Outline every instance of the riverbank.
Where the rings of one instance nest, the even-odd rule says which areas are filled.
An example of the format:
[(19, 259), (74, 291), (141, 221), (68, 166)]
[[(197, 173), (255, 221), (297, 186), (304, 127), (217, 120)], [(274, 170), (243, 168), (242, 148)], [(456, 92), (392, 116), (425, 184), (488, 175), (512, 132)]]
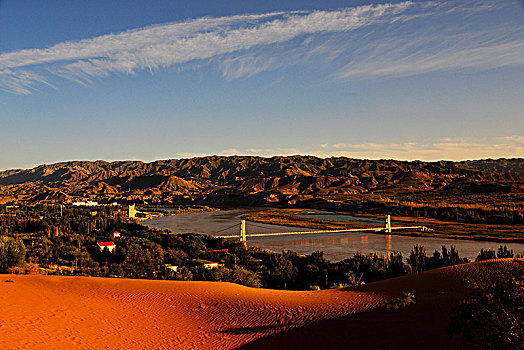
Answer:
[(150, 213), (161, 213), (165, 215), (173, 215), (193, 213), (218, 211), (221, 209), (212, 207), (195, 205), (196, 206), (178, 206), (170, 207), (160, 206), (149, 205), (145, 206), (141, 206), (136, 209), (141, 212)]
[[(419, 237), (430, 237), (452, 239), (459, 239), (485, 241), (491, 241), (503, 243), (524, 243), (524, 225), (472, 224), (438, 220), (438, 219), (423, 217), (412, 217), (392, 216), (391, 220), (402, 222), (402, 224), (413, 226), (426, 226), (432, 229), (431, 231), (394, 231), (390, 234), (397, 235)], [(349, 228), (371, 228), (376, 226), (363, 224), (358, 222), (336, 221), (326, 220), (304, 217), (308, 209), (270, 209), (251, 213), (247, 213), (242, 216), (243, 219), (259, 223), (309, 228), (323, 230), (333, 230)], [(376, 225), (377, 229), (385, 225)], [(353, 215), (363, 215), (361, 214), (350, 214)]]

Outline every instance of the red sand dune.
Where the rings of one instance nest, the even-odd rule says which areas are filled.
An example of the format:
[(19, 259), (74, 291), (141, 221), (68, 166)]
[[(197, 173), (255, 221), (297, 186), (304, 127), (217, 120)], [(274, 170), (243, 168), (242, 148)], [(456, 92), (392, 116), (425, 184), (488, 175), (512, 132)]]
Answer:
[[(311, 292), (281, 291), (249, 288), (229, 283), (213, 282), (191, 282), (22, 275), (0, 275), (0, 349), (229, 349), (241, 347), (260, 349), (357, 349), (361, 348), (406, 349), (462, 349), (467, 347), (460, 337), (449, 338), (447, 329), (449, 310), (467, 295), (469, 290), (463, 279), (472, 277), (485, 279), (506, 270), (517, 263), (509, 259), (461, 265), (383, 281), (353, 288)], [(416, 297), (416, 304), (403, 311), (386, 311), (381, 304), (386, 299), (399, 296), (405, 291), (412, 291)]]

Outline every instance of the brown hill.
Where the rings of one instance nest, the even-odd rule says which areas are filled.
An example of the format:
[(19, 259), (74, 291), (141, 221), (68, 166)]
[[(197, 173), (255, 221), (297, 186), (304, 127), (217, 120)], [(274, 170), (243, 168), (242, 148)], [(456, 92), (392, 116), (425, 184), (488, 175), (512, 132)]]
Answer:
[[(155, 196), (156, 201), (169, 201), (178, 196), (189, 196), (204, 201), (227, 201), (223, 196), (255, 196), (248, 200), (256, 204), (264, 204), (269, 195), (319, 197), (324, 196), (347, 195), (372, 192), (379, 193), (400, 193), (434, 191), (461, 193), (522, 193), (524, 189), (524, 174), (494, 168), (508, 168), (507, 163), (511, 163), (510, 169), (518, 168), (519, 160), (511, 160), (467, 162), (451, 162), (447, 161), (433, 162), (385, 160), (363, 160), (340, 157), (325, 159), (309, 156), (274, 157), (270, 158), (239, 156), (226, 157), (220, 156), (164, 160), (147, 163), (136, 161), (107, 162), (103, 161), (77, 161), (43, 165), (29, 170), (11, 170), (0, 172), (0, 195), (4, 200), (43, 202), (63, 201), (94, 197), (110, 200), (125, 199), (131, 195), (133, 200), (148, 200)], [(41, 193), (55, 190), (56, 195)]]
[[(488, 280), (516, 265), (517, 261), (507, 259), (454, 266), (350, 288), (311, 292), (297, 292), (249, 288), (229, 283), (162, 281), (79, 277), (0, 275), (0, 349), (11, 349), (232, 349), (240, 347), (259, 349), (469, 349), (460, 337), (451, 338), (448, 333), (449, 311), (471, 292), (464, 279), (472, 278)], [(417, 302), (404, 311), (387, 311), (383, 306), (384, 300), (402, 295), (406, 290), (414, 293)]]
[(476, 168), (483, 169), (497, 169), (511, 172), (520, 173), (524, 173), (524, 158), (511, 158), (509, 159), (501, 158), (496, 160), (490, 159), (486, 159), (461, 162), (463, 163)]

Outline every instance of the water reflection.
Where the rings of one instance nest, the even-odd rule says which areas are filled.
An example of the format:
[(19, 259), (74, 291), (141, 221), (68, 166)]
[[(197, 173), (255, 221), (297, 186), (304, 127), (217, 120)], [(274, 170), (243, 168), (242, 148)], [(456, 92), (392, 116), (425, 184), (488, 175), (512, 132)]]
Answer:
[(386, 249), (387, 251), (391, 251), (392, 249), (392, 235), (385, 235)]
[[(455, 245), (461, 256), (474, 260), (481, 249), (492, 249), (496, 250), (501, 244), (497, 242), (493, 242), (416, 237), (376, 234), (351, 234), (337, 234), (344, 237), (337, 237), (331, 234), (312, 235), (307, 237), (292, 237), (286, 236), (266, 238), (259, 238), (248, 241), (248, 245), (256, 245), (276, 251), (287, 250), (293, 250), (300, 254), (310, 254), (314, 251), (319, 250), (323, 251), (327, 259), (334, 261), (338, 261), (350, 257), (355, 253), (359, 251), (366, 254), (371, 252), (375, 252), (380, 255), (394, 251), (398, 251), (402, 253), (404, 257), (408, 257), (412, 248), (416, 244), (422, 245), (426, 248), (427, 254), (431, 255), (436, 250), (441, 250), (441, 246), (444, 245), (449, 249), (451, 245)], [(520, 253), (524, 252), (524, 244), (516, 243), (505, 244), (516, 253)]]
[(365, 236), (361, 236), (361, 250), (365, 251), (368, 250), (368, 237), (366, 234)]

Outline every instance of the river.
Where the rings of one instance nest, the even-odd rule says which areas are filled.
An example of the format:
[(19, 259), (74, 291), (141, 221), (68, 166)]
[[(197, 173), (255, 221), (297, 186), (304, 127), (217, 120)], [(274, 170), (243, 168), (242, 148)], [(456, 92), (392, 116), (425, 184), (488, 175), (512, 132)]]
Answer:
[[(449, 249), (451, 245), (455, 245), (461, 257), (467, 257), (473, 261), (481, 249), (496, 249), (502, 244), (498, 242), (432, 238), (389, 235), (382, 233), (354, 233), (320, 234), (309, 234), (289, 236), (277, 236), (257, 238), (248, 238), (248, 246), (254, 245), (275, 251), (292, 250), (300, 254), (310, 254), (317, 250), (323, 251), (326, 258), (332, 261), (339, 261), (352, 256), (356, 252), (385, 254), (394, 251), (400, 251), (406, 258), (415, 244), (423, 245), (429, 255), (436, 249), (440, 250), (443, 244)], [(174, 233), (195, 232), (217, 235), (238, 234), (241, 216), (247, 212), (261, 210), (257, 208), (253, 209), (231, 209), (212, 212), (194, 213), (163, 216), (141, 222), (146, 226), (170, 230)], [(247, 234), (260, 233), (302, 231), (313, 230), (308, 228), (255, 223), (247, 221), (246, 226)], [(515, 253), (524, 253), (524, 243), (503, 243)], [(354, 221), (351, 216), (347, 216), (347, 221)], [(337, 215), (337, 220), (342, 219)]]

